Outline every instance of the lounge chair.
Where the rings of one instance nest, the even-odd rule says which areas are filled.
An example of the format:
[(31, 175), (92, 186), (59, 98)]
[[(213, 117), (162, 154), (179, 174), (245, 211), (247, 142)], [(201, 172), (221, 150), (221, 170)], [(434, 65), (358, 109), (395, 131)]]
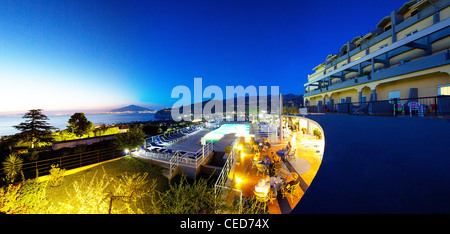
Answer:
[(288, 154), (288, 157), (295, 160), (296, 156), (295, 158), (296, 148), (293, 149), (295, 150), (290, 151), (292, 152)]
[[(300, 196), (300, 183), (298, 183), (291, 186), (287, 185), (282, 191), (283, 199), (285, 198), (286, 194), (290, 194), (291, 200), (290, 198), (292, 205), (294, 202), (294, 197), (299, 198)], [(294, 195), (297, 194), (298, 196)]]
[(165, 146), (158, 144), (154, 142), (152, 142), (149, 144), (153, 147), (161, 147), (161, 148)]
[(278, 176), (279, 173), (283, 163), (282, 161), (277, 161), (279, 162), (275, 162), (272, 167), (272, 172), (274, 176)]

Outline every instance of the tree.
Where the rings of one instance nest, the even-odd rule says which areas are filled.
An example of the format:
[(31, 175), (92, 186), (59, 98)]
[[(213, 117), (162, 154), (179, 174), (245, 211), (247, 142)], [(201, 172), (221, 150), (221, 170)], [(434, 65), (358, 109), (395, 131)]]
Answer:
[(22, 132), (18, 134), (20, 139), (26, 142), (31, 142), (31, 148), (34, 148), (35, 144), (41, 142), (52, 142), (52, 130), (56, 128), (49, 125), (47, 116), (41, 113), (42, 109), (32, 109), (23, 116), (26, 120), (18, 125), (12, 126)]
[(121, 150), (126, 149), (130, 150), (131, 152), (131, 149), (134, 149), (142, 145), (144, 141), (145, 135), (145, 134), (142, 129), (142, 127), (136, 125), (132, 125), (134, 126), (131, 126), (128, 132), (116, 135), (115, 138), (115, 147)]
[(5, 178), (4, 178), (7, 183), (13, 183), (17, 176), (21, 173), (23, 164), (23, 160), (19, 155), (15, 154), (10, 154), (5, 160), (2, 164), (3, 164), (3, 169), (5, 174)]
[(189, 184), (184, 174), (178, 183), (176, 182), (169, 183), (169, 189), (161, 195), (158, 205), (160, 209), (156, 212), (167, 214), (185, 214), (214, 213), (215, 209), (214, 188), (208, 180), (204, 178), (200, 178)]
[(69, 123), (68, 130), (76, 135), (80, 137), (92, 131), (93, 127), (93, 123), (87, 119), (84, 113), (74, 113), (70, 118), (68, 122)]

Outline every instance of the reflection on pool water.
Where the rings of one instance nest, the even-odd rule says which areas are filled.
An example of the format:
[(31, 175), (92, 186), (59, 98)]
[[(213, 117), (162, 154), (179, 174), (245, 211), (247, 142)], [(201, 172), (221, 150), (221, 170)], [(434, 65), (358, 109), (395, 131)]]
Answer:
[(225, 124), (213, 131), (212, 131), (204, 136), (204, 137), (207, 142), (211, 142), (212, 141), (214, 143), (221, 139), (224, 135), (232, 133), (236, 133), (236, 135), (244, 135), (249, 134), (249, 125), (247, 124)]

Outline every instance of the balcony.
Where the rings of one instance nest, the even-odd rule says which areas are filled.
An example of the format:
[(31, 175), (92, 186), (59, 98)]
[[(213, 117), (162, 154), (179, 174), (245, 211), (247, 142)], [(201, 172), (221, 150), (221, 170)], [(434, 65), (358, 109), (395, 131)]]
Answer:
[[(431, 42), (448, 36), (450, 23), (450, 18), (439, 22), (414, 34), (376, 51), (348, 64), (337, 69), (329, 73), (323, 75), (305, 84), (305, 87), (313, 85), (313, 83), (319, 82), (320, 87), (321, 83), (328, 80), (333, 76), (337, 77), (342, 76), (347, 72), (358, 71), (357, 67), (361, 68), (368, 65), (366, 63), (373, 64), (377, 62), (385, 62), (388, 66), (384, 67), (389, 67), (389, 59), (412, 48), (423, 49), (425, 54), (430, 54)], [(305, 96), (309, 96), (320, 93), (324, 91), (327, 91), (325, 87), (305, 94)], [(348, 87), (350, 83), (346, 83), (346, 79), (341, 81), (347, 85), (342, 84), (341, 88)], [(368, 79), (374, 79), (377, 75), (372, 71), (372, 77), (365, 77)], [(394, 67), (391, 64), (390, 68), (383, 69), (387, 71), (396, 71), (390, 69)], [(426, 56), (418, 61), (425, 61), (424, 59), (434, 56)], [(377, 78), (380, 79), (389, 78), (385, 75)], [(359, 80), (354, 80), (352, 86), (359, 82)], [(448, 63), (446, 57), (449, 55), (444, 55), (446, 64)], [(428, 68), (435, 66), (426, 62), (428, 64)], [(415, 69), (411, 66), (409, 66), (411, 70)], [(363, 76), (361, 80), (365, 80)], [(328, 91), (332, 87), (328, 87)], [(426, 69), (425, 67), (420, 70)], [(403, 72), (405, 75), (407, 72)]]
[(450, 56), (449, 52), (442, 52), (433, 55), (427, 56), (417, 59), (413, 61), (405, 62), (402, 64), (398, 64), (385, 69), (379, 70), (367, 75), (360, 77), (356, 77), (335, 83), (332, 83), (331, 85), (324, 87), (305, 93), (305, 97), (311, 96), (325, 92), (337, 90), (349, 87), (371, 82), (388, 78), (402, 75), (427, 69), (441, 66), (446, 65), (450, 63)]

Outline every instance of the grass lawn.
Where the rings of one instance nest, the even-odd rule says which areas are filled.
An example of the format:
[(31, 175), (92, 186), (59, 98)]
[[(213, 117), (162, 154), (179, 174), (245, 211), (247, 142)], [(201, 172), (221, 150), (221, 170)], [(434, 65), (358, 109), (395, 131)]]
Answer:
[[(81, 202), (79, 201), (86, 198), (77, 198), (77, 193), (74, 187), (74, 183), (83, 184), (85, 189), (90, 185), (97, 190), (102, 184), (96, 184), (97, 181), (100, 181), (104, 175), (106, 179), (105, 181), (115, 179), (103, 188), (103, 194), (105, 193), (112, 192), (113, 188), (119, 184), (117, 181), (121, 179), (121, 176), (125, 173), (131, 174), (138, 173), (142, 174), (147, 172), (146, 182), (143, 187), (151, 188), (150, 187), (152, 180), (156, 180), (156, 185), (155, 190), (162, 192), (166, 191), (168, 188), (168, 179), (162, 175), (164, 168), (132, 157), (127, 156), (115, 161), (105, 163), (85, 170), (77, 173), (65, 176), (61, 185), (57, 187), (53, 187), (47, 186), (46, 195), (47, 200), (52, 204), (59, 208), (62, 203), (65, 207), (72, 206), (79, 206)], [(149, 205), (149, 199), (143, 198), (136, 202), (136, 207), (145, 213), (147, 208)], [(119, 212), (116, 208), (121, 208), (121, 201), (114, 201), (113, 206), (113, 212)], [(110, 198), (106, 198), (107, 201), (102, 201), (102, 204), (106, 204), (105, 206), (109, 207)], [(91, 193), (96, 196), (96, 191), (86, 189), (85, 193)], [(65, 213), (65, 211), (57, 208), (53, 213)], [(126, 209), (121, 211), (119, 213), (129, 213)], [(106, 209), (102, 209), (97, 213), (103, 213)], [(89, 200), (85, 201), (85, 206), (88, 206)]]

